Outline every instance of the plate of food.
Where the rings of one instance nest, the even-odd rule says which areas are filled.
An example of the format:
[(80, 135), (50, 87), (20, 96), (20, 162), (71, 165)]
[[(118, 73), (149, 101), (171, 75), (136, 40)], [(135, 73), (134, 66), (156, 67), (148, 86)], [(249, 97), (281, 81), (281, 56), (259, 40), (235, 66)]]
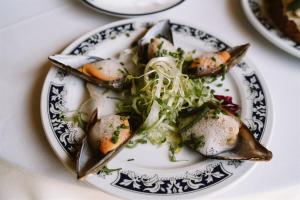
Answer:
[(93, 9), (96, 11), (110, 15), (122, 17), (130, 17), (146, 15), (153, 14), (165, 11), (177, 6), (184, 2), (184, 0), (142, 0), (144, 1), (136, 0), (121, 0), (123, 1), (115, 0), (81, 0), (84, 4)]
[(300, 57), (300, 0), (242, 0), (242, 5), (244, 12), (251, 23), (263, 36), (275, 45), (285, 51), (297, 57)]
[(60, 54), (48, 57), (53, 64), (44, 82), (41, 98), (41, 115), (45, 133), (54, 151), (67, 168), (79, 179), (84, 180), (106, 192), (127, 199), (180, 199), (197, 197), (212, 194), (234, 183), (242, 177), (259, 161), (269, 161), (273, 155), (265, 146), (270, 138), (273, 114), (270, 96), (262, 77), (254, 66), (245, 56), (249, 43), (230, 46), (217, 37), (198, 28), (181, 22), (166, 20), (155, 21), (145, 18), (119, 21), (109, 24), (92, 31), (73, 42)]

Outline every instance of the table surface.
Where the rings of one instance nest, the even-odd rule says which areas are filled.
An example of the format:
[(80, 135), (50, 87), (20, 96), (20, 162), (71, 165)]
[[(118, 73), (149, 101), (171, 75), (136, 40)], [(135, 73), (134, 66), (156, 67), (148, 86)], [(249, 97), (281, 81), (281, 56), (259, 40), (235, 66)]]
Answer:
[[(0, 199), (118, 199), (102, 192), (85, 183), (76, 180), (74, 176), (65, 168), (55, 155), (47, 141), (42, 127), (40, 115), (40, 95), (44, 79), (50, 67), (47, 57), (52, 54), (58, 53), (79, 36), (95, 28), (120, 19), (98, 13), (82, 5), (79, 1), (69, 0), (13, 0), (0, 2), (0, 59), (1, 63), (0, 84), (1, 97), (0, 128)], [(300, 128), (299, 124), (300, 102), (300, 60), (282, 51), (262, 37), (250, 24), (244, 14), (239, 0), (186, 0), (182, 5), (162, 13), (153, 15), (153, 17), (176, 19), (197, 25), (205, 31), (221, 35), (224, 40), (234, 44), (249, 42), (252, 46), (248, 53), (248, 58), (252, 60), (264, 77), (271, 95), (274, 109), (274, 120), (272, 132), (272, 138), (268, 146), (273, 152), (273, 160), (267, 163), (259, 163), (249, 175), (232, 188), (214, 196), (210, 199), (261, 199), (300, 199)]]

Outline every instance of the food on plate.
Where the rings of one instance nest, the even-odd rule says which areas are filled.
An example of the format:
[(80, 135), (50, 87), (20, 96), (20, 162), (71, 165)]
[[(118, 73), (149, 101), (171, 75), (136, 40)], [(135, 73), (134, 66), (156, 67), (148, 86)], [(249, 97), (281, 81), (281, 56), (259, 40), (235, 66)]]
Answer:
[(111, 151), (115, 149), (120, 145), (124, 143), (130, 136), (130, 128), (129, 123), (127, 118), (123, 116), (112, 114), (105, 116), (102, 117), (94, 123), (90, 129), (88, 137), (91, 142), (92, 146), (93, 149), (98, 150), (104, 155)]
[(127, 71), (120, 63), (110, 59), (103, 59), (98, 57), (92, 56), (85, 56), (77, 55), (79, 56), (69, 55), (54, 55), (49, 57), (49, 60), (56, 66), (68, 73), (70, 73), (88, 82), (96, 85), (101, 87), (105, 87), (109, 89), (119, 90), (127, 87), (126, 80)]
[(134, 132), (141, 123), (138, 116), (130, 115), (126, 115), (129, 113), (124, 113), (119, 115), (115, 114), (106, 115), (101, 117), (98, 116), (97, 110), (94, 110), (90, 117), (85, 129), (86, 131), (86, 136), (83, 140), (80, 150), (78, 154), (76, 166), (77, 176), (80, 179), (92, 173), (96, 173), (105, 167), (106, 163), (114, 157), (128, 142), (133, 135), (133, 130)]
[[(93, 56), (83, 56), (57, 55), (49, 58), (67, 72), (68, 67), (76, 68), (74, 75), (83, 74), (88, 77), (92, 77), (102, 81), (102, 87), (106, 87), (117, 81), (118, 85), (109, 90), (87, 84), (87, 89), (91, 97), (79, 107), (79, 112), (86, 114), (85, 120), (87, 124), (84, 128), (86, 136), (82, 143), (77, 160), (77, 172), (79, 178), (91, 173), (97, 172), (125, 146), (132, 148), (139, 144), (149, 143), (156, 145), (168, 144), (169, 148), (169, 159), (173, 162), (177, 161), (175, 154), (181, 150), (183, 146), (190, 147), (205, 157), (217, 159), (248, 160), (270, 160), (273, 154), (255, 140), (251, 132), (239, 118), (239, 106), (232, 102), (232, 97), (217, 95), (211, 87), (212, 82), (218, 79), (222, 81), (226, 72), (239, 63), (247, 51), (249, 44), (242, 45), (216, 52), (210, 52), (196, 51), (186, 52), (181, 48), (175, 46), (172, 35), (170, 22), (166, 20), (157, 23), (148, 30), (142, 38), (138, 40), (135, 46), (120, 52), (119, 59), (108, 59), (104, 60)], [(114, 110), (107, 111), (109, 103), (113, 105)], [(89, 82), (99, 86), (98, 82), (90, 81)]]
[(183, 142), (206, 157), (229, 160), (270, 160), (272, 157), (272, 153), (255, 140), (255, 139), (251, 132), (243, 122), (224, 107), (211, 103), (205, 103), (200, 108), (196, 108), (196, 112), (182, 118), (180, 123), (187, 124), (179, 130), (183, 138)]
[(138, 59), (139, 63), (146, 64), (153, 56), (157, 56), (157, 53), (160, 52), (166, 51), (168, 50), (173, 52), (177, 48), (174, 48), (173, 42), (173, 38), (172, 33), (168, 19), (164, 21), (162, 21), (149, 29), (143, 37), (138, 41), (138, 45), (137, 49)]
[(300, 43), (300, 0), (265, 0), (266, 4), (267, 10), (273, 22), (278, 26), (280, 30), (290, 38), (295, 41), (295, 42)]
[(230, 68), (234, 66), (240, 62), (240, 60), (246, 52), (250, 45), (249, 44), (245, 44), (245, 45), (238, 46), (231, 48), (228, 49), (224, 51), (216, 52), (211, 52), (203, 54), (200, 56), (194, 59), (188, 70), (189, 73), (199, 77), (216, 75), (219, 74), (225, 74)]
[(102, 60), (95, 63), (89, 63), (82, 66), (79, 70), (80, 71), (88, 75), (90, 75), (101, 80), (106, 81), (112, 81), (123, 80), (126, 76), (126, 71), (124, 67), (118, 62), (113, 60)]
[(153, 57), (157, 57), (160, 55), (156, 55), (161, 51), (170, 52), (176, 52), (176, 48), (175, 47), (171, 42), (166, 39), (162, 38), (164, 37), (158, 37), (160, 38), (155, 38), (151, 39), (150, 43), (148, 47), (148, 59), (155, 58)]

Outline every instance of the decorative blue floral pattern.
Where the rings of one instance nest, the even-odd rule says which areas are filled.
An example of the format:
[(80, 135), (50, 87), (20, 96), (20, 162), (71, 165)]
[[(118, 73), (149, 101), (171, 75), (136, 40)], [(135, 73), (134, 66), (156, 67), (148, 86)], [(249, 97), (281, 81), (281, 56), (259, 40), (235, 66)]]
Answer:
[(212, 165), (207, 166), (206, 170), (202, 171), (198, 171), (198, 170), (194, 173), (186, 172), (183, 177), (159, 178), (158, 175), (153, 175), (151, 178), (146, 175), (136, 175), (136, 173), (132, 171), (126, 171), (128, 172), (121, 171), (118, 177), (112, 185), (129, 190), (139, 192), (155, 194), (163, 195), (172, 194), (179, 194), (191, 192), (205, 188), (218, 183), (218, 182), (227, 178), (232, 175), (223, 168), (221, 161), (220, 163)]
[(177, 24), (173, 23), (171, 27), (173, 32), (176, 32), (180, 34), (189, 36), (202, 41), (208, 44), (218, 50), (223, 50), (228, 48), (229, 46), (215, 37), (198, 29), (185, 25)]
[(72, 135), (77, 134), (73, 132), (76, 130), (72, 128), (70, 124), (63, 120), (62, 119), (62, 115), (65, 110), (65, 104), (64, 97), (66, 94), (66, 90), (64, 89), (64, 85), (57, 85), (53, 83), (51, 83), (49, 90), (48, 103), (49, 107), (48, 108), (49, 120), (54, 134), (57, 139), (62, 147), (67, 153), (73, 157), (75, 156), (76, 150), (76, 145), (74, 141), (73, 139), (72, 141)]
[[(209, 165), (205, 171), (187, 172), (181, 177), (175, 177), (161, 178), (157, 175), (150, 177), (146, 175), (139, 175), (132, 171), (118, 171), (118, 178), (111, 184), (116, 187), (135, 192), (150, 194), (166, 195), (171, 194), (179, 194), (191, 192), (203, 189), (219, 183), (223, 181), (232, 175), (223, 168), (222, 161), (214, 165)], [(71, 158), (75, 158), (75, 155), (80, 136), (77, 137), (76, 129), (69, 124), (61, 119), (61, 114), (66, 110), (65, 106), (64, 97), (66, 93), (64, 85), (59, 85), (51, 83), (49, 90), (48, 101), (48, 115), (51, 126), (57, 140), (65, 151), (69, 154)], [(251, 99), (253, 103), (252, 118), (249, 122), (250, 129), (254, 132), (255, 139), (259, 140), (262, 136), (266, 121), (266, 102), (264, 92), (257, 76), (253, 73), (244, 76), (246, 85), (248, 86)], [(109, 28), (93, 35), (84, 41), (73, 50), (70, 54), (83, 54), (101, 42), (107, 39), (111, 39), (122, 34), (135, 30), (133, 23), (128, 23), (115, 27)], [(172, 24), (172, 28), (173, 32), (190, 36), (202, 41), (219, 50), (228, 48), (228, 45), (213, 36), (195, 28), (179, 24)], [(233, 165), (238, 168), (242, 162), (227, 161), (227, 165)], [(243, 71), (247, 71), (248, 65), (242, 62), (239, 66)], [(64, 79), (65, 74), (59, 72), (56, 76), (60, 79)]]
[(253, 108), (252, 113), (252, 120), (249, 120), (250, 129), (252, 132), (256, 140), (260, 140), (263, 134), (265, 126), (266, 120), (267, 109), (264, 91), (263, 90), (258, 78), (255, 73), (243, 76), (245, 77), (245, 81), (249, 88), (250, 96), (253, 105), (252, 108)]
[(96, 45), (99, 44), (108, 39), (114, 39), (119, 36), (123, 34), (128, 34), (133, 31), (135, 30), (134, 24), (132, 23), (129, 23), (125, 24), (109, 28), (99, 32), (91, 36), (84, 41), (75, 48), (70, 54), (76, 55), (80, 54), (84, 54)]

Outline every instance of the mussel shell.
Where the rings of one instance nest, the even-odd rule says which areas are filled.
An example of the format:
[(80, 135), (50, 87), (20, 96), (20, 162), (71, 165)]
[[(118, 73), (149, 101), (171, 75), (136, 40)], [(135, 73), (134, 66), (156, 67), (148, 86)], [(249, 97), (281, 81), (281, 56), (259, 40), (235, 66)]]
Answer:
[(235, 148), (229, 151), (221, 153), (215, 156), (211, 157), (212, 158), (226, 160), (250, 160), (263, 161), (267, 161), (272, 159), (272, 152), (267, 149), (256, 140), (253, 135), (245, 124), (242, 124), (239, 131), (238, 136), (238, 141)]
[(50, 56), (49, 59), (54, 65), (55, 66), (61, 69), (67, 73), (71, 74), (83, 80), (98, 86), (100, 87), (104, 87), (110, 89), (116, 90), (120, 90), (128, 87), (129, 85), (125, 78), (120, 79), (112, 81), (104, 81), (85, 74), (76, 69), (77, 68), (82, 66), (85, 64), (92, 63), (100, 61), (105, 59), (93, 56), (71, 55), (53, 55), (55, 56)]
[[(239, 131), (237, 138), (237, 141), (234, 148), (230, 150), (222, 152), (216, 155), (211, 156), (202, 154), (204, 157), (223, 160), (256, 160), (267, 161), (272, 158), (272, 152), (267, 149), (256, 140), (251, 132), (247, 126), (239, 119), (223, 107), (220, 106), (210, 102), (205, 104), (198, 109), (190, 110), (185, 112), (180, 115), (182, 118), (186, 118), (192, 115), (197, 115), (197, 111), (202, 112), (207, 107), (210, 109), (217, 109), (217, 108), (221, 109), (224, 114), (231, 116), (239, 120), (241, 125)], [(179, 131), (182, 132), (186, 130), (186, 128), (184, 128)], [(195, 121), (190, 122), (195, 124)], [(199, 121), (202, 119), (198, 117)]]
[[(221, 153), (215, 156), (214, 158), (228, 160), (256, 160), (267, 161), (272, 159), (272, 152), (270, 151), (257, 141), (248, 127), (238, 118), (240, 122), (241, 126), (239, 130), (237, 142), (235, 148), (229, 151)], [(221, 106), (221, 110), (226, 114), (233, 117), (237, 118), (236, 116), (235, 116), (225, 108)], [(217, 105), (212, 105), (212, 107), (216, 106)]]
[[(118, 115), (125, 116), (130, 116), (129, 121), (131, 133), (130, 137), (122, 144), (115, 149), (111, 151), (104, 155), (103, 155), (93, 146), (96, 141), (92, 141), (88, 134), (83, 140), (81, 148), (77, 156), (76, 168), (77, 178), (80, 179), (84, 178), (86, 175), (93, 174), (98, 172), (125, 147), (134, 135), (135, 131), (139, 128), (142, 123), (142, 119), (140, 116), (129, 113), (121, 113)], [(92, 115), (87, 125), (87, 134), (98, 120), (97, 115), (97, 110), (95, 110)]]
[(235, 66), (237, 64), (241, 62), (241, 60), (246, 53), (248, 49), (250, 46), (250, 44), (246, 44), (238, 46), (237, 46), (230, 48), (226, 50), (230, 55), (231, 56), (229, 60), (224, 64), (226, 68), (224, 72), (221, 66), (217, 66), (216, 68), (209, 70), (204, 71), (206, 72), (199, 72), (199, 69), (195, 67), (193, 68), (189, 67), (188, 69), (187, 67), (186, 73), (192, 75), (190, 76), (198, 77), (213, 76), (228, 72), (228, 70)]
[(91, 147), (89, 143), (87, 138), (84, 138), (82, 144), (79, 154), (77, 158), (76, 166), (77, 178), (80, 179), (84, 178), (87, 175), (97, 173), (112, 159), (125, 147), (134, 135), (132, 134), (127, 140), (126, 142), (121, 145), (117, 148), (111, 151), (105, 155), (101, 155), (100, 153), (95, 153), (93, 149)]
[(173, 45), (173, 37), (171, 29), (171, 25), (169, 20), (164, 20), (160, 21), (151, 27), (146, 33), (138, 42), (138, 52), (139, 62), (145, 64), (149, 61), (148, 54), (148, 50), (149, 42), (150, 44), (152, 38), (154, 38), (158, 36), (162, 37), (167, 40), (171, 42)]

